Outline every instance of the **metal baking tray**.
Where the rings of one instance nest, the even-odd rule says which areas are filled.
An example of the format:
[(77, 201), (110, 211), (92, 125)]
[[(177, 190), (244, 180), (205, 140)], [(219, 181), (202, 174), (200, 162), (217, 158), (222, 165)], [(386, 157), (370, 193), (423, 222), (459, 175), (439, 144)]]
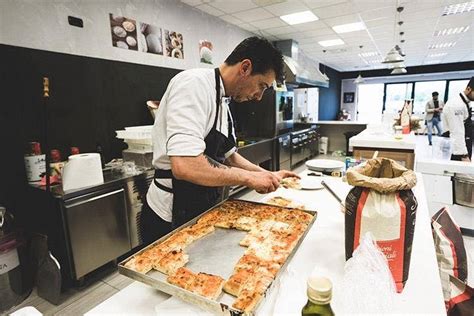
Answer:
[[(237, 262), (243, 255), (247, 248), (239, 245), (240, 239), (241, 241), (248, 232), (234, 229), (225, 229), (216, 227), (216, 231), (202, 238), (191, 244), (186, 248), (186, 252), (189, 256), (189, 261), (186, 265), (186, 267), (197, 273), (202, 272), (218, 275), (227, 280), (232, 274), (234, 268)], [(167, 275), (156, 270), (152, 270), (144, 274), (125, 267), (125, 263), (133, 257), (162, 242), (175, 233), (183, 229), (196, 223), (200, 217), (211, 211), (227, 201), (226, 200), (213, 207), (197, 217), (186, 223), (119, 263), (118, 267), (119, 273), (146, 284), (166, 293), (177, 297), (192, 304), (196, 305), (203, 309), (222, 315), (244, 315), (244, 313), (231, 307), (236, 298), (235, 297), (223, 291), (219, 298), (215, 301), (206, 298), (174, 285), (167, 282)], [(278, 272), (274, 280), (264, 293), (264, 297), (254, 309), (245, 315), (254, 315), (265, 299), (271, 292), (277, 282), (296, 252), (308, 232), (311, 228), (317, 216), (317, 212), (309, 210), (301, 210), (314, 216), (305, 231), (281, 268)], [(267, 205), (269, 204), (246, 201), (242, 201), (244, 202), (256, 205)], [(294, 209), (272, 205), (277, 208), (294, 210)], [(236, 201), (241, 201), (236, 199), (230, 199)]]

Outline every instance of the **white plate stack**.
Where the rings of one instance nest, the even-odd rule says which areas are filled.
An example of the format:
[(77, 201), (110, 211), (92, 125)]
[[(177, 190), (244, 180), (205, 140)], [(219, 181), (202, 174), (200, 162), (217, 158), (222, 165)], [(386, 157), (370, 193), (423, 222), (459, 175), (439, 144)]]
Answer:
[(116, 137), (124, 140), (128, 147), (128, 151), (143, 153), (151, 152), (153, 151), (152, 144), (152, 136), (151, 138), (152, 130), (153, 125), (147, 125), (145, 126), (141, 126), (125, 127), (125, 130), (120, 130), (116, 131), (117, 136)]
[(338, 171), (342, 170), (345, 166), (345, 163), (341, 161), (336, 160), (324, 159), (312, 159), (314, 160), (309, 160), (306, 162), (306, 166), (311, 170), (315, 171), (328, 172)]

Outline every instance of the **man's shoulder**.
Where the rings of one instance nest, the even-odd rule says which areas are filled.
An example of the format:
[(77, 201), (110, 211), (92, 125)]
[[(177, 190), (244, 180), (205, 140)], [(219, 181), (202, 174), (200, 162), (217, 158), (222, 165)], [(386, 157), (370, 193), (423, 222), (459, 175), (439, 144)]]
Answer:
[(200, 68), (192, 69), (185, 70), (177, 74), (171, 81), (175, 84), (188, 84), (207, 85), (212, 84), (212, 78), (213, 73), (212, 69)]

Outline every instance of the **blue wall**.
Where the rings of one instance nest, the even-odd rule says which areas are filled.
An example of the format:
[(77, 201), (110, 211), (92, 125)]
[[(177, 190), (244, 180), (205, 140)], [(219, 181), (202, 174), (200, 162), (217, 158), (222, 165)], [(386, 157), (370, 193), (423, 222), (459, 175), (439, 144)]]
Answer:
[(341, 73), (333, 69), (322, 64), (320, 64), (320, 71), (325, 72), (330, 79), (328, 88), (319, 88), (319, 120), (336, 120), (340, 107), (341, 85)]

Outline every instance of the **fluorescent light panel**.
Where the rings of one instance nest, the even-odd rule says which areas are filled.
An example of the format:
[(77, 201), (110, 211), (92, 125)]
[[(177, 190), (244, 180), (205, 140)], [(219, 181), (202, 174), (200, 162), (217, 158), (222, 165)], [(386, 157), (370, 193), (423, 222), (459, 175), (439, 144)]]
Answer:
[(333, 39), (331, 40), (319, 41), (318, 44), (324, 47), (335, 46), (339, 45), (343, 45), (345, 43), (340, 39)]
[(319, 19), (314, 13), (308, 10), (309, 11), (304, 11), (286, 15), (280, 16), (280, 18), (288, 24), (293, 25), (305, 23), (315, 21)]
[(442, 30), (438, 30), (434, 32), (433, 36), (442, 36), (458, 34), (465, 32), (466, 32), (469, 30), (470, 26), (461, 26), (463, 27), (446, 28)]
[(454, 47), (456, 43), (457, 42), (446, 42), (444, 43), (440, 43), (432, 44), (427, 48), (431, 49), (448, 48)]
[(361, 53), (357, 54), (359, 55), (359, 57), (363, 58), (377, 56), (380, 54), (377, 52), (363, 52), (365, 53)]
[(368, 60), (367, 63), (370, 64), (379, 64), (383, 61), (380, 59), (376, 59), (378, 60)]
[(434, 54), (430, 54), (426, 57), (432, 58), (437, 57), (442, 57), (448, 54), (446, 53), (435, 53)]
[(363, 30), (366, 29), (365, 24), (362, 22), (357, 22), (353, 23), (338, 25), (331, 28), (337, 33), (346, 33)]
[(474, 10), (474, 1), (471, 1), (467, 2), (455, 4), (450, 5), (445, 7), (443, 11), (442, 16), (444, 16), (456, 14), (460, 14)]

